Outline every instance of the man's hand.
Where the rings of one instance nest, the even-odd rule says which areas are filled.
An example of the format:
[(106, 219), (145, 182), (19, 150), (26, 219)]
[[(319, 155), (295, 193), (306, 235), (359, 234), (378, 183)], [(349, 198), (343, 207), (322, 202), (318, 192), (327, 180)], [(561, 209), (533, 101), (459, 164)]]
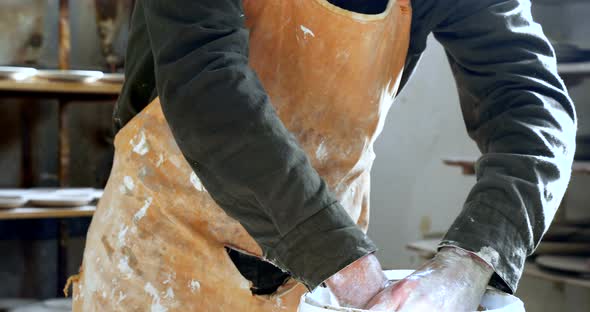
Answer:
[(476, 311), (493, 271), (490, 266), (474, 254), (452, 247), (445, 247), (438, 253), (436, 257), (427, 263), (414, 273), (403, 280), (387, 286), (366, 305), (366, 309), (381, 311), (412, 311), (416, 312), (423, 311)]
[(378, 260), (375, 255), (369, 254), (353, 263), (334, 275), (326, 281), (328, 287), (338, 300), (339, 305), (343, 307), (361, 308), (365, 307), (370, 300), (384, 289), (387, 283), (387, 279)]

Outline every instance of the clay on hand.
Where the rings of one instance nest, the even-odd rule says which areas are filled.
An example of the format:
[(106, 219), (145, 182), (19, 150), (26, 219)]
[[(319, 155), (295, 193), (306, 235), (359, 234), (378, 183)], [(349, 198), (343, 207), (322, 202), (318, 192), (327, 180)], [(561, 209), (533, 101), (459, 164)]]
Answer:
[(326, 282), (327, 286), (334, 295), (338, 301), (338, 305), (342, 307), (357, 308), (364, 308), (371, 299), (386, 287), (388, 281), (376, 256), (372, 254), (370, 254), (354, 262), (331, 277)]
[(368, 310), (385, 311), (412, 311), (416, 312), (423, 311), (475, 311), (479, 305), (493, 272), (493, 268), (473, 254), (458, 248), (450, 247), (445, 247), (432, 259), (410, 276), (398, 282), (389, 285), (365, 305)]

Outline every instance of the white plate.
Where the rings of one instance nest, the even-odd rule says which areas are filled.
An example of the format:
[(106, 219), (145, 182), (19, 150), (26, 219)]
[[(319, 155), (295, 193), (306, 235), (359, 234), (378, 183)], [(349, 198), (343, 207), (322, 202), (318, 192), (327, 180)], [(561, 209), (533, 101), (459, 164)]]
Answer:
[(0, 189), (0, 196), (6, 196), (10, 197), (17, 196), (27, 197), (32, 191), (32, 189), (7, 188), (4, 188)]
[(61, 312), (72, 311), (72, 304), (71, 299), (52, 299), (46, 301), (32, 304), (16, 308), (17, 309), (9, 310), (12, 312)]
[(125, 78), (124, 74), (120, 73), (106, 73), (108, 74), (104, 74), (102, 78), (100, 80), (101, 82), (114, 83), (123, 83)]
[(71, 299), (57, 298), (55, 299), (50, 299), (43, 302), (43, 305), (50, 308), (56, 309), (60, 309), (66, 311), (71, 311), (72, 309), (72, 301)]
[(100, 199), (105, 191), (103, 189), (87, 188), (59, 188), (55, 190), (56, 195), (77, 196), (89, 196), (93, 198), (94, 199)]
[(104, 190), (102, 189), (94, 189), (93, 195), (95, 199), (99, 199), (102, 198), (103, 194), (104, 194)]
[(55, 188), (55, 193), (61, 195), (83, 195), (94, 194), (95, 190), (94, 188), (57, 188), (56, 190)]
[(25, 205), (27, 201), (27, 199), (21, 196), (0, 196), (0, 208), (6, 209), (15, 208), (21, 207)]
[(104, 73), (97, 71), (71, 70), (38, 70), (35, 77), (44, 79), (58, 81), (79, 82), (83, 82), (87, 83), (94, 82), (100, 79), (104, 76)]
[(55, 193), (51, 193), (53, 194), (34, 195), (30, 197), (29, 205), (33, 206), (44, 207), (75, 207), (88, 205), (94, 198), (93, 194), (62, 195)]
[(27, 203), (27, 199), (21, 196), (0, 196), (0, 209), (8, 209), (22, 207)]
[(29, 78), (33, 76), (38, 72), (35, 68), (25, 67), (4, 66), (0, 66), (0, 78), (6, 78), (16, 80), (24, 80)]
[(96, 199), (100, 199), (103, 194), (103, 189), (85, 188), (29, 188), (27, 189), (0, 189), (0, 208), (12, 208), (23, 207), (28, 202), (30, 206), (51, 207), (75, 207), (87, 205)]

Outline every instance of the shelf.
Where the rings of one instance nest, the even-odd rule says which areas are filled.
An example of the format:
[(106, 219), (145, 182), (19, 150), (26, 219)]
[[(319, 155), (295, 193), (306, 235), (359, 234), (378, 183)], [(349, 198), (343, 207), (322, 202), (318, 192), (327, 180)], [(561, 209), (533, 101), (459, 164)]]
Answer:
[[(464, 175), (475, 175), (475, 164), (477, 160), (474, 158), (463, 158), (457, 157), (455, 158), (449, 158), (443, 159), (443, 163), (447, 165), (452, 166), (460, 167)], [(586, 161), (574, 161), (572, 168), (573, 173), (584, 174), (590, 174), (590, 162)]]
[(72, 82), (67, 82), (51, 81), (40, 79), (30, 79), (22, 81), (18, 81), (7, 79), (0, 79), (0, 92), (14, 92), (45, 93), (77, 94), (98, 95), (111, 95), (115, 96), (119, 94), (122, 86), (122, 84), (116, 83), (104, 83), (96, 82), (92, 83)]
[(8, 209), (0, 209), (0, 220), (29, 219), (63, 218), (89, 217), (93, 215), (96, 209), (96, 206), (80, 206), (82, 207), (64, 208), (40, 208), (28, 207)]
[(549, 281), (563, 283), (570, 285), (581, 287), (588, 288), (590, 289), (590, 279), (585, 279), (573, 277), (557, 273), (550, 272), (539, 268), (537, 264), (531, 262), (527, 262), (525, 268), (524, 273), (525, 275), (535, 277)]
[(590, 62), (580, 62), (578, 63), (559, 63), (558, 66), (558, 72), (562, 75), (590, 75)]

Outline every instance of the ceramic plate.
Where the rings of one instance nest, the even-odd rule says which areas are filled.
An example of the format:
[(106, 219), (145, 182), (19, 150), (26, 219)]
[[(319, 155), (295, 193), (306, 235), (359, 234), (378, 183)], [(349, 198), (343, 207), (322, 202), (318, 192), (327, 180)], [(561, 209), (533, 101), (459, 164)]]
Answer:
[(109, 74), (104, 74), (102, 78), (100, 80), (101, 82), (114, 83), (123, 83), (124, 81), (124, 74), (120, 73), (107, 73)]
[(57, 188), (56, 190), (55, 188), (55, 193), (61, 195), (85, 195), (92, 194), (95, 192), (95, 188)]
[(39, 70), (36, 75), (37, 78), (39, 78), (56, 81), (81, 82), (85, 82), (87, 83), (94, 82), (102, 78), (104, 74), (99, 71), (68, 70)]
[(99, 199), (103, 196), (104, 192), (104, 190), (102, 189), (95, 189), (93, 193), (94, 200), (95, 199)]
[(15, 189), (9, 188), (4, 188), (0, 189), (0, 197), (5, 196), (11, 197), (15, 196), (19, 196), (26, 197), (31, 193), (32, 189), (25, 189), (13, 188)]
[(70, 195), (79, 196), (93, 194), (97, 191), (93, 188), (69, 188), (47, 187), (41, 187), (37, 188), (24, 189), (29, 193), (27, 194), (31, 196), (50, 195), (59, 195), (72, 196)]
[(87, 205), (94, 200), (98, 199), (102, 196), (103, 190), (91, 188), (29, 188), (27, 189), (0, 189), (0, 208), (8, 208), (23, 207), (28, 201), (31, 206), (46, 207), (74, 207)]
[(33, 76), (38, 72), (35, 68), (23, 67), (4, 66), (0, 66), (0, 78), (4, 78), (16, 80), (24, 80), (29, 78)]
[(22, 207), (27, 203), (27, 199), (21, 196), (0, 196), (0, 209), (8, 209)]
[(72, 309), (72, 300), (70, 299), (51, 299), (43, 302), (43, 305), (50, 308), (62, 310), (67, 311), (71, 311)]
[(67, 312), (72, 311), (72, 306), (71, 302), (67, 299), (55, 299), (58, 300), (67, 300), (70, 302), (67, 304), (52, 300), (45, 301), (45, 302), (31, 304), (17, 308), (9, 311), (13, 312)]
[(32, 195), (29, 203), (31, 206), (44, 207), (75, 207), (87, 205), (91, 202), (94, 198), (93, 194), (61, 195), (57, 193), (49, 193), (51, 194), (36, 195)]

